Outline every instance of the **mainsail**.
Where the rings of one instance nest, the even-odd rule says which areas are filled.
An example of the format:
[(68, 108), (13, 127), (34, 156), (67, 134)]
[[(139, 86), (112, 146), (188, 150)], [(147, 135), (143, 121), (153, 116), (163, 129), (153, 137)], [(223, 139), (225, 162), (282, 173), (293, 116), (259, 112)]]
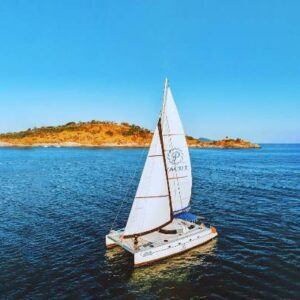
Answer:
[(124, 232), (124, 237), (131, 237), (146, 234), (158, 230), (173, 221), (173, 215), (180, 212), (188, 209), (191, 196), (192, 181), (190, 157), (183, 127), (170, 89), (166, 80), (165, 85), (163, 106), (158, 124), (155, 130), (149, 151), (136, 194)]
[(166, 153), (166, 161), (168, 173), (168, 177), (171, 195), (173, 211), (175, 214), (188, 209), (191, 197), (192, 183), (191, 164), (188, 147), (185, 134), (181, 120), (169, 86), (166, 79), (164, 94), (164, 102), (161, 119), (162, 119), (162, 129), (164, 146)]
[(136, 194), (131, 210), (124, 233), (124, 237), (130, 237), (138, 235), (142, 235), (159, 229), (172, 221), (172, 214), (168, 184), (166, 176), (165, 164), (163, 156), (162, 147), (159, 131), (159, 127), (157, 125), (142, 174)]

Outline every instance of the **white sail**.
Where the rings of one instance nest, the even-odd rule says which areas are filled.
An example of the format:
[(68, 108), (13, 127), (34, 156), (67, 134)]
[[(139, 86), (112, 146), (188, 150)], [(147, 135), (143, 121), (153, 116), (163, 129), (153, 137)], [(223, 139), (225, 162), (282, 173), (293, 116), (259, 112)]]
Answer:
[(165, 168), (163, 156), (162, 147), (160, 140), (158, 126), (155, 131), (140, 181), (127, 223), (124, 232), (124, 237), (128, 237), (136, 235), (140, 235), (158, 229), (171, 221), (172, 215)]
[(189, 208), (191, 196), (192, 183), (191, 164), (188, 147), (187, 144), (185, 134), (180, 117), (169, 86), (166, 79), (164, 95), (164, 104), (162, 112), (162, 129), (166, 161), (168, 173), (169, 184), (171, 196), (173, 212), (176, 214)]

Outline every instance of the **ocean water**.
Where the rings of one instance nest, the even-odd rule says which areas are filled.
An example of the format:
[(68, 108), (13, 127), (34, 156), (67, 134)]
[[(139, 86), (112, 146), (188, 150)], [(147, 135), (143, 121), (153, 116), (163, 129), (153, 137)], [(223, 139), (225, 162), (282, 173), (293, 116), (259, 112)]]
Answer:
[(206, 299), (300, 299), (300, 145), (263, 145), (262, 150), (217, 150), (191, 149), (194, 182), (192, 200), (192, 211), (204, 217), (206, 222), (218, 228), (219, 237), (205, 245), (178, 256), (149, 267), (133, 269), (131, 255), (120, 249), (105, 250), (104, 238), (118, 214), (114, 227), (124, 226), (143, 165), (147, 150), (139, 149), (78, 149), (74, 148), (0, 149), (0, 299), (7, 299)]

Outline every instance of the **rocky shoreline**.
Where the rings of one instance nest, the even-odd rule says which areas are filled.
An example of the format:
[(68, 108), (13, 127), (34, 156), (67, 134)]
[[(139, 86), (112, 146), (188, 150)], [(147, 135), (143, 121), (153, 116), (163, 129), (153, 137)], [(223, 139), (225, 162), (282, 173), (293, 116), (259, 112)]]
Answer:
[[(148, 148), (150, 144), (142, 144), (130, 143), (126, 144), (106, 143), (98, 145), (90, 144), (82, 144), (75, 142), (51, 143), (38, 143), (29, 145), (27, 144), (10, 143), (4, 142), (0, 142), (0, 148), (128, 148), (126, 149), (135, 148)], [(189, 145), (189, 148), (200, 149), (260, 149), (260, 145), (257, 144), (228, 146), (217, 145), (208, 143), (202, 143), (198, 145), (197, 144)]]
[[(64, 125), (56, 126), (51, 126), (29, 129), (24, 131), (0, 134), (0, 147), (4, 148), (21, 148), (44, 147), (44, 148), (53, 147), (57, 148), (62, 147), (101, 148), (142, 148), (149, 147), (152, 137), (152, 131), (134, 124), (109, 122), (109, 121), (93, 121), (89, 122), (70, 122)], [(259, 145), (240, 139), (232, 139), (228, 138), (217, 141), (201, 141), (191, 136), (187, 136), (187, 141), (190, 148), (212, 148), (223, 149), (228, 148), (237, 149), (260, 148)]]

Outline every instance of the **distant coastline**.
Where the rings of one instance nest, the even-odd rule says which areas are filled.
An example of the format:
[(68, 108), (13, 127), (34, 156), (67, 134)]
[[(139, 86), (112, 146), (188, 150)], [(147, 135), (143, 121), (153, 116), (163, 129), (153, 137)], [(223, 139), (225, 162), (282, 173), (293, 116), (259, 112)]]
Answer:
[[(133, 124), (98, 121), (93, 121), (89, 122), (70, 122), (64, 125), (58, 126), (52, 126), (29, 129), (24, 131), (2, 134), (0, 134), (0, 147), (13, 147), (17, 148), (26, 147), (71, 147), (94, 148), (143, 148), (149, 146), (153, 133), (149, 130)], [(260, 145), (256, 144), (240, 139), (233, 139), (227, 138), (216, 141), (207, 140), (206, 142), (187, 135), (187, 141), (190, 148), (202, 148), (237, 149), (260, 148)]]

